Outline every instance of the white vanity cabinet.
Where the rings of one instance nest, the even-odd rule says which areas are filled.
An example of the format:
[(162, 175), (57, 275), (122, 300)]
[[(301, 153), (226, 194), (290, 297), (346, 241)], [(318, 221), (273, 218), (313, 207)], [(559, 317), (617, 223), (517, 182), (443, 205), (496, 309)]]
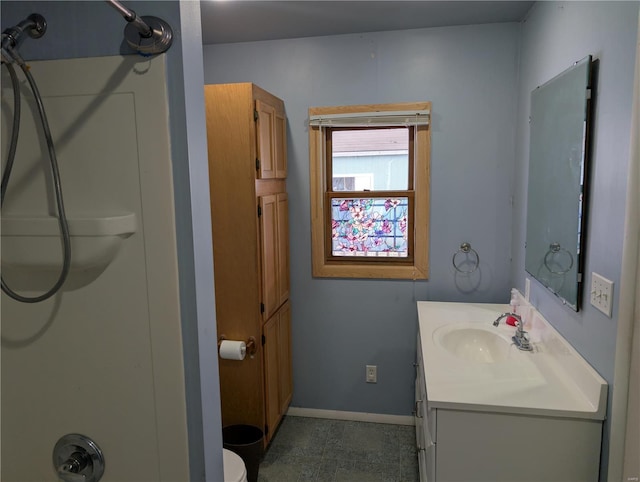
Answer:
[(420, 337), (418, 337), (417, 348), (418, 357), (416, 362), (415, 401), (414, 412), (416, 432), (416, 442), (417, 446), (420, 482), (435, 481), (435, 445), (432, 438), (431, 433), (435, 433), (435, 413), (429, 413), (425, 379), (422, 359), (421, 354), (421, 346)]
[[(434, 332), (443, 323), (431, 323), (424, 317), (441, 316), (443, 306), (419, 307), (420, 317), (417, 346), (415, 416), (420, 482), (451, 482), (598, 481), (602, 426), (606, 404), (606, 384), (583, 359), (569, 359), (579, 355), (557, 338), (555, 331), (545, 331), (541, 336), (531, 335), (536, 349), (533, 353), (511, 352), (506, 360), (493, 363), (481, 363), (459, 359), (437, 344)], [(494, 315), (507, 310), (501, 305), (480, 305), (484, 311), (475, 312), (477, 316), (464, 317), (462, 312), (450, 313), (444, 319), (458, 322), (491, 323)], [(468, 304), (418, 302), (430, 305), (464, 305)], [(513, 327), (499, 326), (496, 330), (507, 332)], [(556, 364), (558, 360), (565, 366), (561, 370)]]

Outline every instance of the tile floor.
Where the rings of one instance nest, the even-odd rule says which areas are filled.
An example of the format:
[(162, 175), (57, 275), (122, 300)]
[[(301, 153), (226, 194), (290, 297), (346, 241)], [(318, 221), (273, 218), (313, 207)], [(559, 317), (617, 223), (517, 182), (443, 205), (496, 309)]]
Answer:
[(259, 469), (258, 482), (286, 482), (309, 481), (345, 482), (415, 482), (419, 481), (415, 435), (415, 427), (407, 426), (287, 416), (283, 420), (275, 436), (265, 454)]

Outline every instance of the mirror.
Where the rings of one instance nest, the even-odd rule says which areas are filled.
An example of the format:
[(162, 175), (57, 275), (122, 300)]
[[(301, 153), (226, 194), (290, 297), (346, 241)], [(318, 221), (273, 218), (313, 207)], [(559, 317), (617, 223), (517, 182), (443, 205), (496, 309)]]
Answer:
[(531, 93), (530, 139), (525, 270), (577, 312), (579, 307), (582, 275), (585, 217), (585, 184), (590, 110), (592, 61), (589, 55)]

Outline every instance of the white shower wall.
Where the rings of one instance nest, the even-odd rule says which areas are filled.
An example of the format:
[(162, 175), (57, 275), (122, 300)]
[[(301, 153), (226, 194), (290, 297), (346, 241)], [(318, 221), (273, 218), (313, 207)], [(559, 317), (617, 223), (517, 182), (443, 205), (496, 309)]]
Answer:
[[(68, 433), (80, 433), (92, 438), (104, 452), (106, 468), (102, 481), (189, 480), (184, 377), (179, 304), (174, 209), (164, 58), (118, 57), (33, 62), (30, 69), (40, 88), (56, 145), (68, 219), (133, 213), (137, 221), (136, 232), (124, 240), (112, 262), (91, 282), (75, 289), (78, 272), (71, 272), (70, 289), (40, 304), (24, 305), (2, 295), (1, 408), (2, 454), (2, 481), (57, 481), (51, 458), (57, 438)], [(35, 129), (33, 102), (23, 96), (23, 123), (16, 161), (2, 215), (31, 217), (53, 215), (52, 190), (44, 180), (49, 179), (45, 144)], [(2, 72), (2, 159), (4, 169), (12, 100), (9, 78)], [(10, 261), (3, 252), (3, 263)], [(34, 283), (40, 275), (34, 271)]]

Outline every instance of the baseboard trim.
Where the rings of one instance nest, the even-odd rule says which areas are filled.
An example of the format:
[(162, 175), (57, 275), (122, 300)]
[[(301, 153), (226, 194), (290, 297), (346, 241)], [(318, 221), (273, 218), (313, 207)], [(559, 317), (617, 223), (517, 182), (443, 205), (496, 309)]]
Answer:
[(286, 415), (292, 416), (329, 419), (378, 423), (415, 426), (414, 417), (408, 416), (382, 414), (328, 410), (296, 407), (289, 407)]

